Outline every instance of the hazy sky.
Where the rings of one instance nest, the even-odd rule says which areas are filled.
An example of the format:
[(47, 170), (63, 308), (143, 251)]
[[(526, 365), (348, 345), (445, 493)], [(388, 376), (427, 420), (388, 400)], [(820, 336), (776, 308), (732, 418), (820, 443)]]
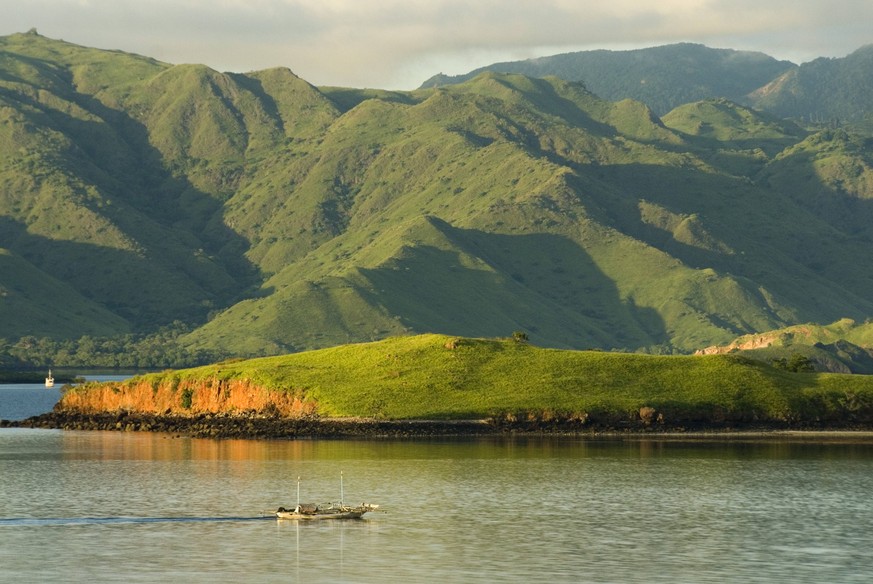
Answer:
[(243, 72), (284, 65), (314, 85), (413, 89), (435, 73), (457, 74), (498, 61), (516, 60), (578, 50), (640, 48), (687, 41), (714, 47), (762, 51), (774, 57), (800, 63), (820, 56), (842, 57), (873, 40), (873, 0), (363, 0), (0, 0), (0, 36), (35, 28), (42, 35), (92, 47), (140, 53), (169, 63), (202, 63), (219, 70)]

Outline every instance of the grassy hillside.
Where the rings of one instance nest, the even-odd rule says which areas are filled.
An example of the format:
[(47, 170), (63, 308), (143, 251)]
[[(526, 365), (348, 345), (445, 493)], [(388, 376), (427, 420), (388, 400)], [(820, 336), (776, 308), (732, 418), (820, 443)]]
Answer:
[(144, 83), (171, 68), (144, 57), (90, 49), (29, 34), (3, 37), (0, 47), (3, 74), (0, 78), (0, 207), (4, 224), (0, 243), (43, 271), (65, 282), (77, 292), (116, 313), (117, 330), (204, 317), (210, 306), (224, 302), (239, 291), (239, 276), (209, 253), (207, 239), (199, 232), (208, 217), (183, 218), (184, 206), (199, 198), (198, 210), (211, 207), (184, 177), (173, 177), (172, 165), (150, 142), (156, 138), (136, 119), (143, 111), (124, 112), (118, 103), (126, 96), (144, 91)]
[(840, 231), (853, 234), (870, 233), (871, 227), (866, 219), (867, 210), (873, 200), (873, 138), (865, 138), (839, 130), (827, 130), (812, 135), (784, 150), (759, 174), (759, 180), (788, 196)]
[[(486, 72), (459, 85), (405, 92), (313, 87), (286, 69), (227, 75), (197, 64), (173, 66), (140, 56), (91, 49), (30, 34), (0, 37), (0, 247), (8, 251), (15, 277), (0, 273), (0, 286), (29, 291), (0, 297), (6, 336), (147, 333), (178, 320), (188, 327), (184, 348), (237, 356), (270, 355), (421, 332), (492, 338), (522, 329), (537, 345), (561, 348), (598, 348), (659, 353), (688, 352), (750, 334), (806, 322), (863, 321), (873, 313), (873, 282), (869, 146), (863, 137), (827, 130), (813, 134), (730, 101), (710, 100), (688, 104), (660, 117), (638, 100), (605, 101), (576, 82)], [(33, 289), (40, 273), (61, 282), (64, 301), (54, 301)]]
[(672, 424), (693, 421), (757, 423), (849, 419), (848, 401), (857, 415), (868, 415), (873, 404), (873, 381), (870, 377), (789, 373), (732, 356), (684, 357), (651, 356), (544, 349), (509, 340), (471, 339), (434, 335), (420, 335), (283, 356), (219, 364), (207, 367), (149, 375), (119, 385), (87, 386), (70, 391), (60, 403), (69, 410), (78, 408), (87, 411), (89, 394), (93, 403), (135, 411), (131, 405), (151, 396), (177, 391), (173, 411), (186, 415), (208, 410), (216, 396), (224, 395), (224, 404), (233, 404), (235, 388), (250, 396), (264, 389), (275, 394), (272, 403), (283, 404), (292, 395), (299, 411), (330, 417), (372, 417), (388, 419), (450, 419), (527, 416), (539, 419), (630, 420), (661, 414), (663, 422)]
[[(661, 122), (640, 104), (606, 102), (568, 82), (487, 74), (463, 85), (413, 95), (408, 103), (365, 100), (341, 117), (321, 145), (322, 156), (293, 194), (295, 209), (309, 209), (313, 187), (333, 182), (334, 206), (307, 212), (297, 234), (285, 232), (269, 249), (288, 265), (265, 283), (263, 297), (239, 304), (190, 336), (191, 343), (217, 349), (231, 342), (301, 349), (413, 331), (497, 336), (521, 327), (539, 343), (562, 347), (649, 347), (670, 345), (687, 350), (705, 345), (708, 339), (729, 339), (742, 330), (768, 330), (806, 314), (821, 313), (816, 297), (832, 286), (806, 265), (805, 253), (770, 236), (803, 223), (816, 239), (829, 240), (836, 234), (802, 208), (787, 208), (779, 197), (761, 205), (760, 190), (747, 179), (766, 167), (773, 152), (804, 139), (804, 131), (731, 104), (699, 111), (698, 119), (722, 132), (710, 137), (682, 131), (681, 112)], [(855, 297), (831, 306), (835, 318), (855, 311), (866, 302)], [(262, 265), (272, 270), (275, 255), (265, 256)], [(731, 109), (739, 122), (721, 112)], [(232, 340), (243, 329), (244, 340)]]
[(98, 304), (80, 295), (68, 285), (52, 276), (37, 269), (28, 262), (0, 247), (0, 321), (3, 335), (8, 338), (55, 336), (78, 337), (82, 335), (99, 336), (110, 336), (126, 329), (126, 322)]

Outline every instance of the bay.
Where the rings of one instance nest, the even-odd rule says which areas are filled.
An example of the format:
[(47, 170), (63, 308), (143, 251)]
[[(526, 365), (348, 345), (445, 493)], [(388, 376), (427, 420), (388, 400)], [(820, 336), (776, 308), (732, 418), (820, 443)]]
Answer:
[[(11, 420), (21, 420), (49, 412), (59, 400), (63, 386), (58, 384), (51, 388), (46, 388), (43, 383), (0, 383), (0, 419)], [(82, 376), (86, 381), (121, 381), (132, 376), (132, 374), (98, 373), (89, 373)]]
[[(193, 439), (162, 434), (1, 429), (0, 434), (0, 568), (4, 581), (210, 582), (868, 582), (873, 569), (868, 551), (873, 543), (873, 452), (869, 444), (788, 442), (690, 442), (561, 438), (399, 441), (265, 441)], [(295, 504), (298, 476), (304, 502), (339, 501), (341, 471), (345, 503), (380, 503), (384, 512), (368, 514), (363, 520), (305, 523), (264, 518), (262, 512)]]
[[(470, 440), (299, 440), (293, 441), (207, 440), (151, 433), (87, 432), (0, 428), (0, 580), (22, 582), (61, 580), (68, 582), (622, 582), (869, 582), (873, 567), (868, 551), (873, 545), (873, 444), (853, 437), (689, 441), (628, 437), (624, 439), (562, 438), (494, 438)], [(361, 520), (303, 523), (276, 520), (269, 512), (296, 504), (298, 476), (302, 502), (378, 503), (382, 510)], [(52, 391), (39, 386), (18, 389), (0, 385), (0, 417), (9, 419), (22, 400), (7, 399), (20, 394), (30, 411), (42, 409), (38, 399)]]

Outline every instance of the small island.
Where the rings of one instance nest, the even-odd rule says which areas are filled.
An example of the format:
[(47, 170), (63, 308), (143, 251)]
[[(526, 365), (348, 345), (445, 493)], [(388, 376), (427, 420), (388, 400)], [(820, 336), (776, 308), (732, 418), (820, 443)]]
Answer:
[(426, 334), (258, 359), (228, 361), (207, 366), (142, 375), (123, 382), (87, 383), (66, 390), (52, 413), (7, 425), (56, 428), (170, 432), (192, 436), (222, 438), (260, 438), (487, 435), (509, 433), (688, 432), (692, 431), (816, 429), (870, 430), (873, 426), (873, 380), (872, 376), (789, 371), (736, 355), (663, 356), (538, 348), (521, 338), (483, 339)]

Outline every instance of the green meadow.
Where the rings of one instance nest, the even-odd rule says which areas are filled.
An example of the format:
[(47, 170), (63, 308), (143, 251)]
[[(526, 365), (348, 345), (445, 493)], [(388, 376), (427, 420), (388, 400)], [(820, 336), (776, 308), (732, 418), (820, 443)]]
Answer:
[(272, 391), (292, 393), (316, 405), (316, 415), (333, 418), (422, 419), (570, 420), (613, 423), (649, 415), (653, 424), (806, 424), (862, 421), (873, 412), (873, 378), (867, 376), (790, 372), (734, 355), (696, 356), (655, 356), (541, 348), (511, 339), (483, 339), (433, 335), (418, 335), (273, 357), (228, 362), (197, 368), (153, 374), (140, 378), (155, 385), (166, 382), (245, 379)]

